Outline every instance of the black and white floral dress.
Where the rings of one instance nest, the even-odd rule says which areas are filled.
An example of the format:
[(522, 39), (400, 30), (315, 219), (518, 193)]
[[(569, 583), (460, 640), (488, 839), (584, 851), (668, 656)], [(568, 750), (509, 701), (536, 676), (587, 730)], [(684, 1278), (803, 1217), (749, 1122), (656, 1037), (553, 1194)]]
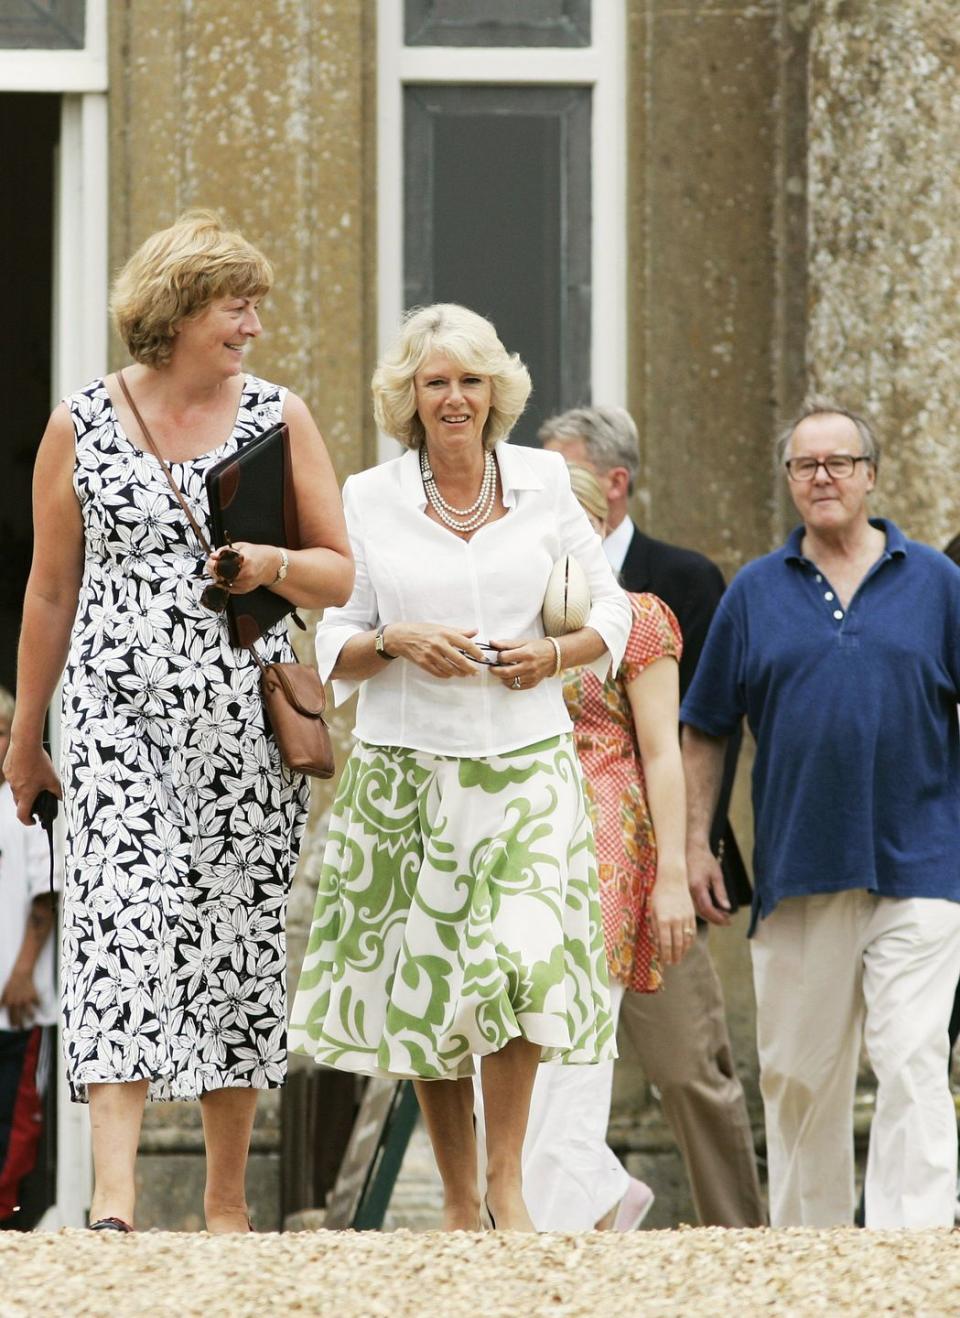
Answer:
[[(66, 1066), (74, 1100), (85, 1101), (87, 1084), (149, 1079), (151, 1098), (189, 1098), (223, 1087), (276, 1087), (286, 1071), (285, 908), (308, 805), (307, 780), (286, 770), (265, 726), (256, 666), (247, 652), (231, 647), (224, 620), (199, 604), (204, 555), (156, 459), (126, 437), (101, 379), (67, 399), (76, 434), (75, 488), (83, 515), (85, 563), (63, 688), (62, 765), (67, 836), (61, 968)], [(280, 419), (285, 390), (248, 375), (233, 434), (220, 448), (171, 469), (202, 526), (207, 524), (205, 477), (211, 465)], [(283, 622), (259, 646), (263, 658), (293, 658)]]

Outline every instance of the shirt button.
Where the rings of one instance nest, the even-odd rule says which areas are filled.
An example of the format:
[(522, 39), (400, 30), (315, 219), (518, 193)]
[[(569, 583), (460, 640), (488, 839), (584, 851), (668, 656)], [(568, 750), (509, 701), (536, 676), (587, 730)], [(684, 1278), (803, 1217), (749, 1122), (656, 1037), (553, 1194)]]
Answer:
[(834, 595), (832, 591), (826, 591), (824, 597), (826, 601), (831, 601), (834, 599)]
[(822, 582), (823, 579), (821, 574), (816, 574), (815, 580), (818, 583)]
[(844, 616), (842, 610), (838, 609), (834, 611), (833, 616), (836, 620), (842, 620)]

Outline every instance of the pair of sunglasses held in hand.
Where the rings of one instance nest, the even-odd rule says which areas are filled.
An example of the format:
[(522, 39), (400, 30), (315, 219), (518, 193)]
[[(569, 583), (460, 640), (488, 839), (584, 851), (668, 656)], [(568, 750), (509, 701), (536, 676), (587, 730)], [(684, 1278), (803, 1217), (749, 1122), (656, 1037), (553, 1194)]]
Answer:
[(228, 546), (219, 551), (217, 562), (217, 574), (213, 581), (204, 588), (200, 598), (201, 605), (213, 612), (218, 613), (223, 612), (230, 598), (229, 586), (238, 576), (244, 560), (241, 552)]

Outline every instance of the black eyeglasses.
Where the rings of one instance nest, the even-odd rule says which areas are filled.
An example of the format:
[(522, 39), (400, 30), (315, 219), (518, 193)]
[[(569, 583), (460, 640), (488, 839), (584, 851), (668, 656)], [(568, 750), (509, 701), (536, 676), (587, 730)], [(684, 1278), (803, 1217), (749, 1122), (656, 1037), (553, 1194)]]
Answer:
[(789, 459), (784, 463), (789, 479), (796, 482), (809, 482), (815, 479), (818, 469), (822, 466), (832, 479), (843, 479), (852, 476), (858, 462), (872, 462), (873, 458), (868, 455), (855, 456), (843, 454), (833, 454), (822, 460), (811, 457), (799, 457)]
[(219, 551), (217, 559), (217, 574), (212, 583), (206, 586), (200, 597), (200, 601), (203, 606), (215, 613), (223, 612), (230, 597), (229, 584), (237, 578), (242, 565), (243, 557), (240, 551), (230, 548), (224, 548)]

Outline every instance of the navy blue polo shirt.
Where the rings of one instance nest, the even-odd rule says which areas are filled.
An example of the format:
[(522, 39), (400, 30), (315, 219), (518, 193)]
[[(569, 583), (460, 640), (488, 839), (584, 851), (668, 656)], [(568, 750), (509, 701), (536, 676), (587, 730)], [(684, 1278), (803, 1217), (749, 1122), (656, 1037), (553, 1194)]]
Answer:
[(870, 519), (886, 536), (886, 549), (844, 610), (825, 576), (801, 552), (803, 527), (796, 528), (783, 548), (744, 567), (729, 587), (715, 613), (694, 678), (680, 709), (682, 721), (714, 736), (732, 735), (744, 714), (758, 745), (752, 783), (755, 822), (753, 926), (785, 897), (863, 888), (885, 896), (960, 899), (960, 734), (957, 711), (960, 682), (960, 570), (942, 553), (907, 539), (890, 520)]

